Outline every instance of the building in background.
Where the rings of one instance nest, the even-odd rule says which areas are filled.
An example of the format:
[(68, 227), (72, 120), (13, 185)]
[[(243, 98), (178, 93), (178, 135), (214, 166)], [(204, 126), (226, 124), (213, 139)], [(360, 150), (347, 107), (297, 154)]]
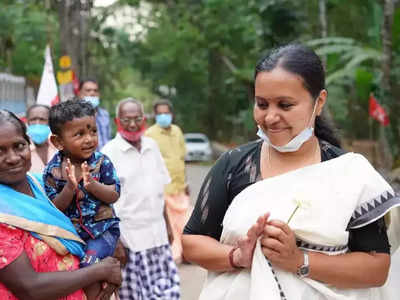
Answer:
[(4, 73), (0, 73), (0, 108), (9, 110), (20, 116), (24, 116), (27, 106), (27, 95), (32, 94), (32, 91), (27, 91), (26, 81), (24, 77), (16, 76), (10, 74)]

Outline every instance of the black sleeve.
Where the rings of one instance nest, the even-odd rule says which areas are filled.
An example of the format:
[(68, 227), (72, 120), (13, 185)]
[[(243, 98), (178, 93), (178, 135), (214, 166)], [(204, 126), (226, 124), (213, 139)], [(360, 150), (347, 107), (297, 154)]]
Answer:
[(348, 243), (350, 251), (355, 252), (370, 252), (374, 251), (378, 253), (385, 253), (390, 254), (390, 246), (387, 235), (385, 222), (383, 217), (374, 222), (363, 227), (349, 230), (349, 243)]
[(224, 153), (212, 168), (206, 177), (202, 185), (195, 207), (189, 220), (184, 229), (184, 234), (205, 235), (209, 236), (217, 240), (220, 238), (222, 231), (222, 222), (229, 205), (229, 198), (227, 184), (227, 178), (229, 162), (229, 153)]

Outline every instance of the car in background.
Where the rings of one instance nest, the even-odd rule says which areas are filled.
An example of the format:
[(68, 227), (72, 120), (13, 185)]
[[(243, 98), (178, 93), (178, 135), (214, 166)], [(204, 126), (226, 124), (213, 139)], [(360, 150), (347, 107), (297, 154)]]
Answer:
[(213, 153), (210, 142), (206, 135), (201, 133), (185, 133), (184, 136), (186, 147), (186, 152), (185, 161), (210, 161), (213, 157)]

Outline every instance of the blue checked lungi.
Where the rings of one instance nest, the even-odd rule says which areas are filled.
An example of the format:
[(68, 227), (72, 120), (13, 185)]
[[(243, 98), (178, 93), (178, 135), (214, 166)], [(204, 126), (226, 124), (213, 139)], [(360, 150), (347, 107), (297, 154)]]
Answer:
[(161, 246), (137, 252), (128, 251), (128, 261), (125, 267), (122, 271), (123, 282), (119, 290), (119, 294), (120, 300), (180, 300), (180, 282), (177, 267), (173, 260), (171, 250), (169, 245)]

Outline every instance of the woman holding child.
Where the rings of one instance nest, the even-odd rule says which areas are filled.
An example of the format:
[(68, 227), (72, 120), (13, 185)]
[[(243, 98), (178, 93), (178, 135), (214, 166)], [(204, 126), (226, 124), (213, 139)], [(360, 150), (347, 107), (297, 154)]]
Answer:
[(30, 141), (26, 133), (26, 127), (15, 115), (7, 111), (0, 110), (0, 299), (51, 299), (80, 300), (87, 299), (82, 289), (99, 282), (106, 282), (119, 286), (121, 282), (121, 275), (119, 262), (113, 258), (104, 259), (99, 263), (79, 270), (79, 258), (84, 256), (83, 242), (68, 218), (51, 204), (44, 191), (41, 177), (34, 176), (27, 173), (31, 166), (31, 161), (29, 145)]
[[(320, 59), (312, 50), (300, 45), (289, 45), (275, 50), (257, 64), (255, 74), (255, 101), (253, 115), (259, 129), (258, 134), (261, 139), (239, 147), (224, 154), (206, 177), (193, 213), (185, 229), (183, 239), (185, 259), (199, 264), (210, 271), (200, 299), (214, 300), (219, 299), (319, 300), (326, 299), (367, 300), (388, 299), (381, 288), (387, 278), (390, 265), (390, 252), (397, 248), (392, 234), (398, 227), (397, 207), (400, 201), (386, 181), (380, 176), (362, 155), (343, 152), (333, 133), (320, 116), (327, 99), (323, 69)], [(388, 232), (384, 217), (390, 211), (392, 217)]]

